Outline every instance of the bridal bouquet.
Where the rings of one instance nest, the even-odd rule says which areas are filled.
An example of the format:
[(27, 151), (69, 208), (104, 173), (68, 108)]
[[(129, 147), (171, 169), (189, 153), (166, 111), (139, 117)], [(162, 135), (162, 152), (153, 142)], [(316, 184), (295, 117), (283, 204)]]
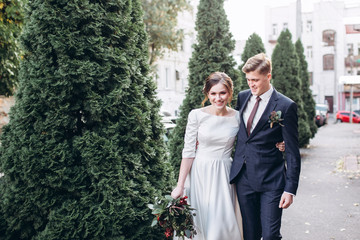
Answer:
[(156, 198), (155, 200), (155, 204), (148, 204), (148, 207), (152, 210), (152, 214), (156, 216), (153, 221), (151, 226), (158, 225), (166, 231), (164, 233), (167, 239), (173, 236), (174, 232), (176, 237), (182, 237), (183, 240), (186, 237), (191, 239), (196, 233), (194, 226), (193, 220), (193, 216), (195, 216), (194, 209), (190, 207), (186, 200), (188, 197), (186, 196), (181, 198), (173, 199), (170, 195), (166, 195), (165, 198), (160, 199)]

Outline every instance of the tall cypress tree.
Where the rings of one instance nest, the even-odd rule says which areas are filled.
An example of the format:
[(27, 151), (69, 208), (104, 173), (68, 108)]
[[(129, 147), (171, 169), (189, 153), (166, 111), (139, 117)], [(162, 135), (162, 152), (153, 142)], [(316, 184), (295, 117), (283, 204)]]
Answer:
[(292, 42), (292, 38), (291, 34), (287, 28), (286, 30), (281, 33), (277, 41), (277, 45), (276, 45), (272, 55), (272, 68), (273, 66), (272, 75), (272, 81), (273, 85), (277, 90), (293, 100), (297, 104), (298, 108), (298, 119), (299, 141), (299, 146), (302, 147), (309, 143), (309, 140), (311, 136), (310, 128), (308, 122), (308, 118), (306, 113), (304, 110), (304, 104), (299, 90), (302, 89), (301, 82), (299, 75), (299, 60), (295, 50), (295, 46)]
[(302, 43), (300, 39), (298, 39), (295, 44), (295, 47), (297, 55), (299, 59), (299, 66), (300, 68), (299, 75), (301, 82), (301, 98), (303, 99), (304, 105), (304, 109), (307, 114), (308, 120), (307, 119), (310, 129), (311, 133), (311, 137), (312, 139), (315, 135), (317, 131), (317, 127), (315, 123), (315, 118), (316, 114), (315, 105), (316, 104), (314, 98), (312, 97), (312, 93), (310, 88), (309, 79), (308, 66), (304, 53), (304, 49)]
[(240, 74), (241, 90), (244, 90), (249, 88), (247, 83), (246, 76), (242, 71), (242, 69), (248, 59), (259, 53), (265, 53), (265, 48), (261, 38), (258, 34), (254, 33), (250, 35), (246, 42), (242, 56), (241, 54), (242, 63), (239, 67)]
[(23, 22), (23, 0), (1, 0), (0, 3), (0, 95), (13, 95), (17, 83), (19, 63), (21, 53), (18, 42), (18, 38), (20, 34)]
[(147, 76), (147, 45), (140, 3), (136, 0), (81, 1), (77, 0), (61, 1), (45, 1), (35, 0), (29, 2), (27, 22), (22, 40), (26, 53), (20, 72), (20, 85), (10, 117), (10, 123), (4, 128), (0, 150), (1, 171), (5, 174), (2, 178), (1, 206), (7, 226), (0, 225), (1, 239), (156, 239), (150, 226), (152, 216), (146, 205), (171, 184), (169, 165), (164, 163), (165, 153), (162, 137), (163, 132), (159, 114), (159, 103), (155, 97), (155, 86)]
[[(180, 115), (170, 141), (170, 160), (178, 171), (182, 156), (183, 141), (188, 115), (192, 109), (201, 107), (201, 103), (204, 96), (202, 92), (205, 80), (212, 72), (219, 71), (227, 73), (232, 79), (234, 83), (234, 93), (235, 97), (240, 88), (239, 79), (239, 72), (235, 68), (236, 63), (231, 54), (235, 47), (235, 43), (229, 30), (229, 25), (224, 8), (224, 0), (201, 0), (199, 4), (196, 22), (197, 42), (194, 46), (194, 50), (191, 58), (189, 62), (189, 83), (185, 98), (180, 109)], [(233, 107), (236, 102), (235, 98), (232, 103)]]
[[(3, 236), (5, 236), (7, 226), (6, 219), (5, 220), (3, 205), (0, 199), (0, 237)], [(4, 188), (3, 190), (4, 185), (2, 175), (0, 175), (0, 197), (2, 197), (4, 192)]]

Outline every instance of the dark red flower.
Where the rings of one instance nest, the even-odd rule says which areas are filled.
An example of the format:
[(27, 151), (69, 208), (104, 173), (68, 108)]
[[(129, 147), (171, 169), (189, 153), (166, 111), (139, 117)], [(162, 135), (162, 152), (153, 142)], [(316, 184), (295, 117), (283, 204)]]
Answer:
[(187, 201), (185, 200), (189, 197), (185, 196), (182, 198), (180, 198), (179, 206), (180, 205), (187, 205)]
[(166, 238), (168, 238), (172, 236), (173, 236), (173, 231), (174, 231), (171, 227), (167, 227), (169, 228), (166, 228), (165, 234)]

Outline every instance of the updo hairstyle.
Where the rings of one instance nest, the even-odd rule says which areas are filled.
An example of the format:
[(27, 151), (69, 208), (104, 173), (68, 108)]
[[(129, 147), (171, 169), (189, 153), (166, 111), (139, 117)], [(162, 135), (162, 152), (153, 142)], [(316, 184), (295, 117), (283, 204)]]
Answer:
[(212, 73), (206, 78), (203, 90), (205, 97), (202, 102), (202, 104), (203, 108), (205, 104), (208, 99), (208, 95), (212, 87), (218, 84), (218, 83), (222, 83), (225, 87), (230, 95), (228, 101), (229, 107), (232, 100), (233, 94), (233, 83), (231, 79), (226, 73), (222, 72), (215, 72), (213, 73)]

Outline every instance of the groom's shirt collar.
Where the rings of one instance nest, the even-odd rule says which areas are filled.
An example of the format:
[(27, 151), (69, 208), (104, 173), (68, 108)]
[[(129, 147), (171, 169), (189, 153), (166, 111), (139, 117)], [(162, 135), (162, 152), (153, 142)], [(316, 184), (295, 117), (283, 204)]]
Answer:
[[(273, 86), (271, 85), (270, 84), (270, 89), (258, 97), (260, 97), (262, 101), (263, 102), (267, 103), (269, 100), (274, 90)], [(252, 95), (252, 98), (256, 99), (256, 96)]]

